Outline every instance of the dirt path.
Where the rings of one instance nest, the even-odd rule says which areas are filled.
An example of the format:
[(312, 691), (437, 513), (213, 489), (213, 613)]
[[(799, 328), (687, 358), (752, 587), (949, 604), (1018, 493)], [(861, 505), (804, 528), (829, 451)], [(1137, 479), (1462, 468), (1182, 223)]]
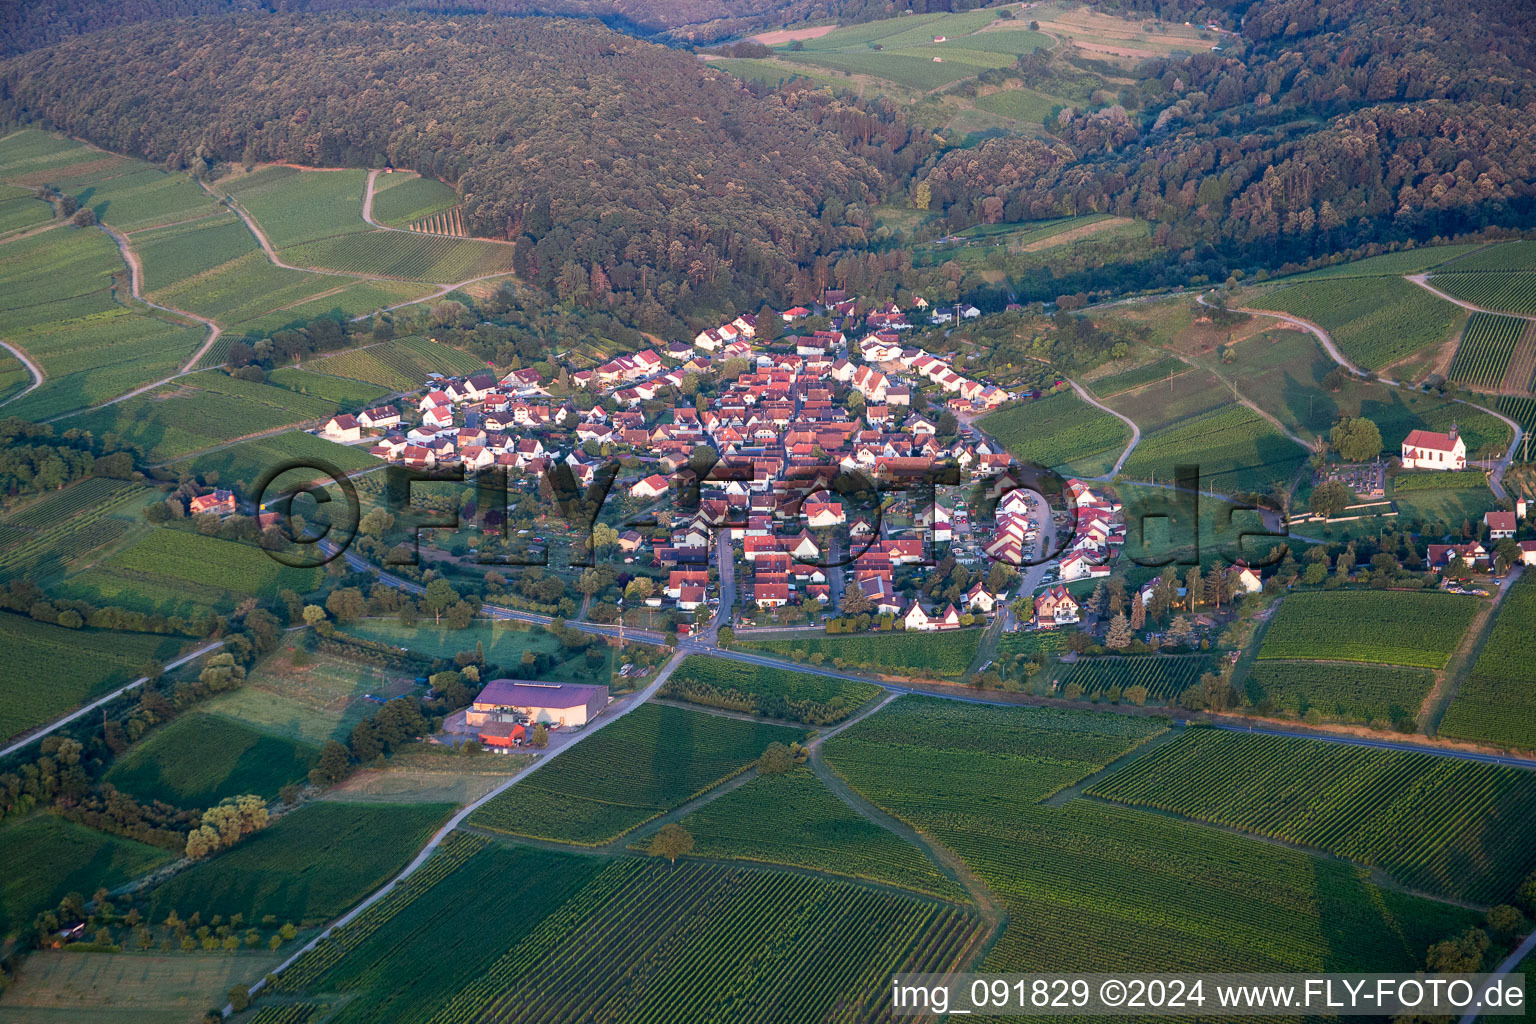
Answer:
[(1429, 283), (1430, 272), (1409, 275), (1404, 275), (1405, 279), (1444, 300), (1467, 310), (1531, 321), (1536, 318), (1482, 307), (1457, 298), (1437, 288)]
[(1422, 703), (1418, 718), (1421, 733), (1434, 736), (1446, 710), (1459, 691), (1461, 683), (1473, 665), (1486, 640), (1490, 625), (1509, 590), (1522, 574), (1523, 568), (1517, 565), (1506, 576), (1499, 586), (1491, 601), (1485, 602), (1469, 624), (1460, 644), (1447, 661), (1445, 668), (1436, 674), (1435, 684)]
[(125, 235), (102, 223), (101, 228), (113, 238), (130, 270), (131, 292), (134, 298), (153, 308), (199, 322), (209, 328), (209, 336), (181, 369), (180, 374), (189, 374), (222, 334), (222, 328), (212, 320), (181, 309), (166, 306), (150, 301), (143, 295), (142, 288), (143, 273), (140, 258), (132, 249)]
[(3, 405), (16, 400), (37, 389), (46, 379), (46, 375), (40, 367), (21, 349), (7, 342), (0, 341), (0, 347), (4, 348), (23, 364), (33, 378), (32, 383), (22, 391), (0, 402)]
[[(1316, 450), (1314, 445), (1291, 431), (1276, 417), (1240, 393), (1234, 380), (1223, 375), (1215, 370), (1208, 370), (1212, 375), (1227, 384), (1233, 395), (1234, 399), (1264, 419), (1279, 432), (1311, 453)], [(1167, 349), (1174, 357), (1194, 369), (1207, 369), (1181, 353)], [(1158, 382), (1152, 382), (1148, 387)]]
[(1065, 378), (1080, 398), (1097, 408), (1119, 419), (1131, 428), (1133, 435), (1129, 443), (1107, 474), (1092, 479), (1100, 481), (1109, 481), (1120, 473), (1124, 465), (1141, 439), (1140, 427), (1128, 417), (1104, 404), (1073, 378)]

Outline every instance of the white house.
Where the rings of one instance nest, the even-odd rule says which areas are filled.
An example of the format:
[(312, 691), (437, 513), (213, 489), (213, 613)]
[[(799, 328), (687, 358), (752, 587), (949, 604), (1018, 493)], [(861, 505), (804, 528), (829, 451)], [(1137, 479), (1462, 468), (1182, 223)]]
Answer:
[(1457, 426), (1453, 423), (1448, 434), (1415, 429), (1403, 440), (1401, 448), (1401, 461), (1404, 469), (1460, 470), (1466, 469), (1466, 449), (1464, 441), (1459, 437)]
[(650, 499), (666, 494), (668, 490), (668, 479), (656, 473), (639, 481), (630, 487), (630, 495), (641, 498)]
[(361, 438), (361, 429), (357, 418), (350, 414), (343, 414), (332, 417), (325, 425), (322, 431), (327, 438), (338, 441), (354, 441)]

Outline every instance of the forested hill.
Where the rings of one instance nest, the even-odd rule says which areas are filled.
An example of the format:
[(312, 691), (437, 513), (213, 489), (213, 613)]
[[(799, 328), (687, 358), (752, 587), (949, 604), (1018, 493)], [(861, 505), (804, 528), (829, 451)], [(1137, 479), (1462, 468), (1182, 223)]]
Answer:
[[(1240, 11), (1241, 34), (1222, 36), (1220, 49), (1188, 58), (1147, 62), (1134, 84), (1100, 105), (1066, 113), (1054, 127), (1062, 145), (1049, 146), (1031, 139), (1005, 139), (947, 155), (930, 181), (934, 206), (948, 211), (956, 225), (980, 219), (1018, 220), (1070, 212), (1111, 211), (1160, 223), (1159, 240), (1181, 249), (1213, 244), (1239, 262), (1300, 259), (1360, 244), (1447, 235), (1494, 225), (1529, 227), (1536, 210), (1536, 6), (1496, 0), (1466, 0), (1452, 4), (1403, 4), (1393, 0), (1271, 0), (1201, 6), (1201, 13)], [(1161, 7), (1154, 3), (1121, 3), (1120, 8)]]
[(684, 52), (648, 44), (589, 21), (342, 14), (241, 16), (138, 25), (86, 36), (0, 64), (0, 118), (38, 120), (111, 149), (166, 163), (268, 160), (320, 165), (381, 166), (385, 160), (458, 184), (475, 234), (522, 240), (515, 257), (521, 275), (566, 297), (590, 294), (640, 323), (656, 323), (660, 312), (761, 304), (765, 294), (783, 298), (802, 267), (841, 246), (859, 244), (883, 185), (883, 163), (902, 181), (908, 130), (829, 97), (760, 97)]

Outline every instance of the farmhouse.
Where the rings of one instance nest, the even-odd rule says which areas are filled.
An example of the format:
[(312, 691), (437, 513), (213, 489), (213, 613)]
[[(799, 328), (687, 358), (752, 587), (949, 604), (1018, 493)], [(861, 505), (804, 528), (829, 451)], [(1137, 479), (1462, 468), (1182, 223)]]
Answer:
[(485, 686), (466, 712), (466, 724), (471, 727), (492, 726), (510, 723), (540, 723), (568, 727), (585, 725), (600, 713), (608, 703), (608, 687), (600, 685), (536, 682), (498, 678)]
[(1457, 426), (1453, 423), (1448, 434), (1418, 429), (1411, 431), (1401, 444), (1401, 461), (1404, 469), (1461, 470), (1466, 468), (1466, 449), (1464, 441), (1459, 437)]
[(1490, 511), (1485, 514), (1485, 522), (1489, 529), (1490, 540), (1498, 540), (1513, 537), (1516, 529), (1516, 514), (1512, 511)]
[(193, 516), (208, 513), (212, 513), (222, 516), (233, 514), (236, 510), (235, 498), (232, 492), (228, 490), (214, 490), (208, 494), (195, 497), (189, 502), (189, 514)]
[(339, 441), (354, 441), (361, 438), (361, 428), (358, 418), (350, 414), (335, 415), (324, 425), (323, 432), (326, 437)]

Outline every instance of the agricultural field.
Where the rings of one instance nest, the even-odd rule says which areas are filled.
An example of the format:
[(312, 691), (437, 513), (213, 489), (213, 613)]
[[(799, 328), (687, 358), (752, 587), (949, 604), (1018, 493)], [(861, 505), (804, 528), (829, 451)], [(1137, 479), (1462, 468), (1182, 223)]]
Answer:
[[(150, 298), (164, 305), (186, 310), (214, 320), (224, 326), (245, 331), (248, 323), (298, 305), (318, 294), (342, 286), (347, 280), (274, 265), (259, 249), (252, 249), (243, 255), (193, 277), (185, 278), (162, 290), (150, 293)], [(301, 319), (290, 314), (266, 325), (273, 329)]]
[(1329, 279), (1296, 284), (1265, 295), (1253, 301), (1256, 307), (1289, 313), (1318, 324), (1328, 331), (1346, 357), (1364, 369), (1378, 370), (1450, 338), (1465, 312), (1402, 278), (1384, 277), (1367, 279)]
[(967, 901), (964, 890), (929, 861), (919, 849), (854, 811), (830, 792), (807, 767), (798, 767), (785, 775), (762, 775), (682, 819), (681, 824), (695, 837), (695, 855), (711, 858), (741, 860), (806, 868), (832, 874), (891, 884), (954, 901)]
[[(380, 461), (364, 447), (339, 444), (306, 432), (295, 430), (242, 442), (197, 456), (176, 465), (198, 475), (217, 471), (219, 485), (234, 490), (243, 497), (255, 499), (250, 490), (263, 474), (276, 466), (288, 464), (308, 464), (312, 460), (328, 464), (348, 473), (364, 470), (380, 465)], [(274, 480), (283, 485), (302, 479), (302, 472), (297, 469)], [(320, 470), (313, 470), (314, 477), (322, 477)]]
[(1482, 247), (1471, 253), (1439, 267), (1440, 273), (1505, 272), (1517, 272), (1536, 271), (1536, 241), (1517, 240), (1495, 245)]
[(697, 655), (685, 659), (672, 673), (659, 695), (704, 705), (814, 725), (829, 725), (843, 720), (884, 691), (875, 685)]
[(1040, 124), (1049, 119), (1054, 112), (1063, 105), (1063, 99), (1028, 88), (999, 90), (977, 99), (976, 106), (983, 110), (1008, 118), (1028, 123)]
[(1147, 655), (1132, 657), (1108, 657), (1082, 658), (1067, 668), (1059, 680), (1062, 687), (1074, 685), (1081, 686), (1085, 697), (1104, 694), (1111, 687), (1117, 686), (1122, 690), (1134, 686), (1146, 687), (1149, 699), (1173, 703), (1185, 689), (1198, 684), (1202, 673), (1215, 670), (1215, 659), (1208, 656)]
[(1489, 389), (1497, 388), (1502, 383), (1509, 362), (1527, 322), (1517, 318), (1475, 313), (1469, 318), (1449, 372), (1449, 379), (1478, 388)]
[(394, 392), (411, 390), (423, 384), (428, 373), (437, 372), (452, 375), (468, 374), (485, 369), (484, 364), (463, 351), (415, 337), (407, 337), (306, 361), (305, 368), (315, 372), (367, 382)]
[(274, 165), (245, 176), (219, 180), (214, 187), (227, 193), (254, 218), (275, 248), (279, 250), (339, 234), (373, 231), (360, 215), (367, 172), (362, 169), (301, 171), (295, 168)]
[(381, 174), (376, 177), (372, 214), (375, 221), (397, 228), (405, 228), (412, 222), (458, 205), (459, 197), (454, 189), (440, 181), (407, 172), (397, 171), (389, 174)]
[(243, 913), (249, 921), (270, 914), (298, 925), (316, 924), (333, 919), (395, 874), (413, 857), (454, 809), (453, 804), (352, 804), (322, 800), (304, 805), (231, 849), (169, 879), (148, 895), (145, 917), (160, 921), (174, 908), (181, 916)]
[(1095, 797), (1177, 814), (1323, 850), (1384, 871), (1413, 889), (1482, 904), (1507, 902), (1517, 885), (1536, 865), (1536, 845), (1516, 839), (1536, 821), (1536, 775), (1520, 769), (1481, 764), (1424, 754), (1320, 743), (1304, 739), (1198, 729), (1126, 766), (1087, 790)]
[(1041, 800), (1087, 777), (1164, 729), (1154, 720), (1082, 711), (997, 708), (908, 696), (827, 742), (826, 761), (863, 796), (954, 850), (1005, 903), (1010, 923), (978, 969), (1003, 971), (1352, 970), (1414, 969), (1427, 945), (1482, 919), (1480, 914), (1375, 887), (1351, 866), (1188, 822), (1095, 801), (1074, 799), (1055, 807)]
[(380, 387), (363, 382), (316, 372), (291, 366), (273, 369), (266, 378), (269, 383), (303, 395), (312, 395), (345, 409), (367, 407), (391, 393)]
[(1436, 275), (1432, 282), (1436, 288), (1464, 301), (1483, 308), (1507, 313), (1522, 314), (1536, 314), (1536, 272), (1507, 272), (1494, 271), (1474, 273), (1445, 273)]
[(191, 531), (160, 527), (97, 566), (69, 577), (60, 590), (68, 596), (168, 615), (189, 615), (212, 608), (229, 608), (243, 598), (270, 595), (285, 587), (303, 595), (318, 587), (323, 570), (284, 567), (255, 545), (205, 536)]
[(283, 259), (294, 264), (391, 278), (447, 283), (512, 272), (513, 246), (485, 240), (385, 230), (329, 237), (282, 250)]
[(1144, 438), (1157, 431), (1166, 429), (1192, 417), (1233, 405), (1234, 401), (1230, 388), (1207, 369), (1185, 367), (1182, 371), (1122, 393), (1105, 402), (1140, 426)]
[[(479, 809), (470, 818), (471, 824), (494, 831), (591, 847), (610, 842), (747, 769), (771, 742), (787, 743), (805, 737), (801, 730), (704, 714), (669, 706), (642, 704)], [(616, 790), (613, 780), (623, 777), (625, 784)]]
[(189, 713), (158, 729), (133, 746), (112, 766), (105, 779), (115, 787), (146, 802), (157, 800), (188, 809), (211, 807), (226, 798), (251, 793), (271, 801), (285, 784), (303, 782), (318, 753), (318, 748), (264, 733), (231, 718), (213, 714)]
[[(7, 868), (0, 876), (0, 937), (30, 926), (36, 913), (54, 907), (69, 892), (91, 893), (99, 885), (117, 886), (174, 859), (170, 851), (101, 832), (52, 814), (41, 813), (0, 823), (0, 860)], [(0, 1006), (0, 1018), (6, 1015)]]
[(982, 632), (979, 628), (935, 633), (878, 633), (833, 637), (815, 634), (767, 639), (743, 639), (751, 634), (738, 634), (738, 646), (748, 649), (761, 650), (774, 655), (819, 663), (817, 658), (847, 667), (904, 676), (935, 677), (953, 677), (963, 673), (974, 657)]
[[(368, 639), (399, 646), (430, 657), (450, 659), (460, 652), (473, 652), (479, 643), (488, 665), (499, 666), (503, 672), (520, 678), (613, 685), (613, 650), (600, 643), (581, 651), (563, 648), (558, 639), (542, 628), (509, 620), (476, 619), (464, 631), (425, 622), (406, 627), (393, 619), (371, 619), (347, 624), (343, 631)], [(523, 654), (530, 653), (548, 656), (547, 668), (540, 672), (522, 663)], [(595, 653), (597, 660), (589, 662), (588, 655)]]
[(235, 214), (226, 212), (180, 224), (135, 233), (130, 239), (132, 247), (139, 255), (143, 269), (143, 289), (152, 297), (163, 294), (181, 283), (197, 278), (231, 262), (258, 252), (258, 243), (242, 221)]
[(1308, 456), (1306, 451), (1245, 406), (1235, 404), (1190, 419), (1141, 439), (1122, 470), (1127, 478), (1168, 482), (1174, 478), (1177, 465), (1192, 464), (1199, 468), (1201, 488), (1222, 492), (1267, 491), (1276, 483), (1288, 482)]
[(1469, 675), (1464, 679), (1437, 729), (1440, 735), (1526, 749), (1536, 749), (1536, 661), (1531, 654), (1532, 637), (1536, 634), (1536, 584), (1527, 576), (1507, 594), (1498, 611), (1495, 623)]
[[(208, 953), (84, 953), (73, 950), (41, 950), (27, 956), (25, 969), (0, 998), (0, 1014), (10, 1024), (58, 1024), (62, 1021), (90, 1021), (94, 1024), (180, 1024), (193, 1019), (207, 1007), (225, 999), (232, 985), (247, 984), (287, 956), (264, 949)], [(303, 1024), (303, 1019), (258, 1018), (262, 1024)]]
[(1100, 474), (1115, 462), (1129, 440), (1130, 432), (1123, 422), (1081, 401), (1074, 393), (1063, 392), (1042, 399), (1012, 404), (977, 420), (977, 426), (993, 436), (1017, 459), (1055, 467), (1075, 463), (1103, 464)]
[[(713, 1012), (743, 1023), (813, 1019), (835, 1005), (846, 1020), (881, 1020), (889, 1013), (887, 979), (893, 970), (951, 970), (976, 927), (973, 916), (951, 905), (827, 878), (684, 860), (673, 868), (636, 858), (600, 859), (492, 843), (469, 856), (440, 854), (423, 869), (440, 877), (418, 885), (414, 879), (277, 979), (277, 990), (333, 1004), (329, 1024), (358, 1024), (379, 1019), (558, 1024), (592, 1020), (672, 1021), (708, 1018)], [(433, 950), (433, 971), (420, 971), (422, 949)]]
[[(1358, 662), (1441, 669), (1457, 646), (1479, 607), (1478, 599), (1436, 592), (1337, 591), (1291, 594), (1285, 598), (1264, 637), (1258, 660), (1287, 659)], [(1347, 630), (1339, 629), (1341, 622), (1350, 624)]]
[(366, 699), (366, 695), (386, 699), (414, 692), (414, 674), (383, 669), (317, 654), (299, 665), (293, 662), (293, 650), (280, 649), (250, 669), (244, 686), (202, 705), (209, 714), (252, 727), (267, 734), (290, 740), (304, 748), (318, 748), (328, 740), (345, 741), (355, 724), (378, 710), (380, 704)]
[(1482, 247), (1481, 243), (1419, 247), (1336, 264), (1284, 278), (1285, 283), (1341, 278), (1396, 277), (1424, 272), (1476, 251)]
[(7, 186), (0, 193), (0, 235), (21, 231), (49, 223), (55, 218), (51, 204), (26, 191), (12, 190)]
[(194, 374), (122, 402), (69, 417), (60, 429), (80, 428), (98, 433), (112, 431), (139, 448), (150, 461), (175, 459), (221, 443), (306, 422), (322, 422), (338, 410), (337, 403), (312, 396), (300, 395), (279, 387), (236, 379), (214, 369)]
[(185, 642), (184, 638), (93, 629), (69, 629), (9, 613), (0, 613), (0, 645), (7, 653), (0, 671), (0, 741), (67, 714), (73, 709), (139, 677), (151, 661), (163, 662), (176, 657)]
[(1300, 717), (1314, 710), (1327, 719), (1369, 723), (1375, 721), (1391, 722), (1415, 718), (1434, 681), (1433, 674), (1423, 669), (1355, 665), (1261, 662), (1254, 665), (1245, 683), (1247, 696), (1256, 705), (1268, 700), (1281, 710)]
[(1169, 378), (1182, 374), (1190, 368), (1182, 360), (1169, 356), (1154, 358), (1148, 362), (1101, 376), (1091, 378), (1085, 381), (1093, 392), (1101, 398), (1112, 396), (1156, 382), (1165, 382)]

